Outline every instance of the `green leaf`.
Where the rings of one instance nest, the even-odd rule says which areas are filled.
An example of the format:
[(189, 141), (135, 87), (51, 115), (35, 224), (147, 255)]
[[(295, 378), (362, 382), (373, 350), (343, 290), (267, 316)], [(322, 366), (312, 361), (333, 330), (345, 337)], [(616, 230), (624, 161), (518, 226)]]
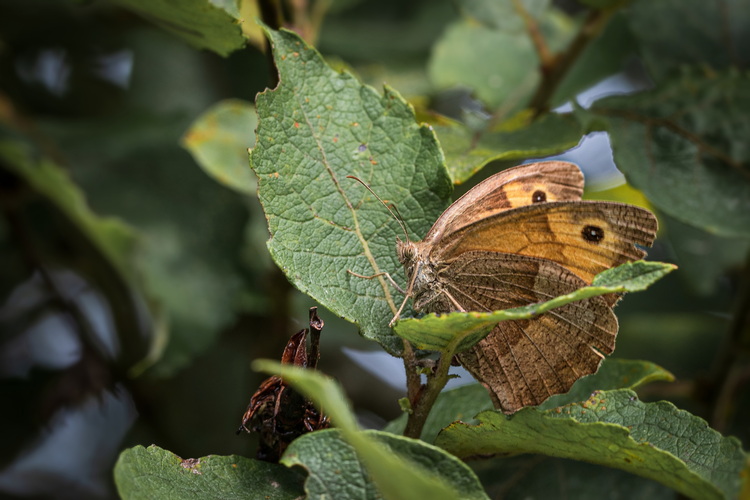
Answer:
[(629, 390), (596, 392), (587, 401), (545, 411), (527, 407), (510, 417), (494, 411), (486, 411), (477, 416), (479, 425), (454, 424), (440, 433), (435, 443), (459, 457), (499, 453), (511, 455), (534, 453), (586, 461), (624, 470), (658, 481), (689, 497), (702, 499), (737, 498), (741, 485), (741, 473), (748, 458), (736, 438), (726, 438), (708, 427), (704, 420), (676, 408), (669, 402), (643, 403)]
[(181, 143), (189, 151), (200, 166), (217, 181), (244, 194), (254, 194), (256, 189), (255, 178), (248, 165), (248, 150), (254, 143), (254, 131), (257, 125), (257, 119), (254, 106), (247, 102), (235, 99), (227, 99), (216, 104), (196, 119), (183, 137)]
[(197, 459), (184, 460), (172, 453), (153, 445), (146, 448), (140, 445), (122, 452), (114, 468), (114, 479), (121, 499), (130, 500), (149, 498), (168, 499), (248, 499), (289, 500), (298, 499), (304, 494), (301, 475), (283, 466), (233, 455), (229, 456), (219, 456), (211, 455)]
[(336, 73), (325, 64), (320, 54), (290, 31), (268, 31), (281, 81), (277, 88), (257, 95), (259, 121), (256, 146), (251, 153), (251, 165), (258, 176), (258, 193), (268, 220), (271, 238), (268, 244), (272, 257), (295, 286), (338, 315), (359, 324), (365, 337), (376, 340), (391, 352), (399, 352), (402, 343), (387, 326), (396, 308), (390, 285), (382, 275), (372, 279), (357, 277), (349, 272), (367, 276), (385, 272), (404, 277), (394, 249), (396, 239), (403, 234), (386, 209), (361, 184), (345, 177), (352, 175), (369, 184), (378, 195), (398, 207), (412, 235), (423, 235), (448, 204), (451, 186), (435, 136), (431, 129), (415, 122), (413, 110), (393, 89), (386, 88), (384, 96), (361, 84), (348, 73)]
[(599, 120), (604, 119), (611, 140), (615, 162), (633, 186), (641, 190), (656, 207), (683, 222), (726, 236), (750, 236), (750, 150), (747, 146), (747, 138), (750, 134), (750, 75), (733, 71), (710, 75), (688, 72), (664, 83), (653, 91), (627, 96), (610, 97), (596, 102), (591, 111)]
[(537, 407), (540, 411), (587, 400), (594, 391), (600, 391), (622, 389), (635, 389), (643, 385), (657, 381), (671, 382), (675, 379), (673, 374), (661, 367), (651, 362), (613, 358), (606, 358), (596, 373), (580, 378), (567, 393), (554, 395)]
[[(281, 462), (290, 467), (297, 465), (305, 468), (309, 474), (305, 487), (309, 499), (347, 498), (372, 499), (382, 498), (368, 472), (368, 468), (358, 459), (359, 451), (349, 444), (339, 429), (331, 429), (323, 431), (306, 434), (295, 440), (286, 451)], [(381, 448), (384, 453), (401, 461), (406, 473), (394, 473), (388, 480), (388, 492), (382, 490), (385, 498), (434, 498), (421, 488), (412, 484), (416, 474), (452, 485), (455, 489), (453, 498), (472, 499), (488, 499), (476, 476), (467, 465), (440, 449), (416, 440), (379, 431), (367, 431), (361, 434), (367, 437), (373, 445)]]
[(509, 458), (500, 456), (471, 463), (491, 498), (514, 500), (565, 498), (579, 500), (600, 500), (604, 497), (608, 498), (650, 500), (674, 500), (677, 496), (673, 490), (653, 480), (633, 475), (621, 470), (584, 462), (534, 455), (521, 455)]
[(562, 152), (576, 146), (585, 132), (582, 126), (571, 115), (561, 114), (548, 114), (529, 124), (510, 130), (486, 131), (475, 131), (461, 123), (441, 117), (432, 124), (445, 154), (449, 171), (454, 183), (461, 184), (491, 161), (498, 160), (519, 161), (535, 157), (543, 157)]
[(709, 66), (716, 70), (724, 70), (730, 67), (749, 67), (750, 56), (745, 48), (750, 46), (750, 2), (746, 0), (736, 0), (725, 2), (706, 2), (698, 0), (661, 0), (656, 2), (648, 0), (640, 0), (635, 2), (625, 11), (632, 31), (638, 42), (640, 56), (654, 79), (660, 81), (680, 68), (689, 65)]
[(606, 270), (595, 277), (592, 285), (542, 303), (493, 312), (457, 312), (438, 315), (434, 313), (429, 314), (420, 319), (408, 318), (397, 321), (394, 327), (396, 334), (406, 339), (420, 349), (454, 353), (468, 349), (488, 334), (499, 321), (529, 319), (557, 307), (576, 301), (605, 294), (631, 292), (643, 290), (675, 269), (675, 265), (658, 262), (637, 261)]
[[(428, 69), (429, 77), (437, 89), (467, 87), (492, 110), (496, 122), (524, 108), (540, 80), (538, 56), (527, 30), (526, 25), (514, 2), (495, 2), (483, 0), (465, 0), (459, 3), (465, 16), (448, 27), (441, 38), (434, 46)], [(528, 15), (534, 19), (550, 50), (555, 52), (567, 45), (574, 32), (574, 24), (568, 16), (552, 7), (548, 0), (520, 0), (520, 4)]]
[[(673, 375), (657, 365), (646, 361), (640, 361), (606, 358), (596, 373), (583, 377), (576, 382), (568, 393), (553, 396), (536, 408), (541, 409), (548, 409), (567, 404), (586, 400), (596, 390), (633, 389), (654, 381), (674, 381)], [(495, 409), (486, 389), (481, 384), (475, 383), (442, 392), (436, 401), (426, 421), (421, 437), (424, 441), (432, 443), (440, 431), (453, 422), (459, 420), (465, 423), (473, 423), (474, 416), (484, 410)], [(407, 415), (405, 414), (388, 424), (384, 431), (399, 433), (405, 425)]]
[(168, 32), (183, 39), (196, 48), (211, 50), (222, 56), (226, 56), (245, 45), (245, 39), (238, 21), (236, 7), (227, 11), (208, 0), (182, 0), (176, 3), (169, 0), (109, 0), (137, 13), (141, 16)]
[[(404, 441), (396, 445), (392, 439), (387, 447), (359, 429), (355, 418), (339, 384), (315, 371), (265, 360), (258, 360), (253, 363), (254, 369), (278, 375), (326, 412), (356, 454), (357, 459), (364, 465), (378, 490), (386, 498), (395, 500), (402, 499), (407, 500), (419, 497), (445, 499), (464, 498), (486, 498), (471, 471), (461, 462), (433, 447), (409, 438), (398, 438)], [(448, 465), (452, 472), (446, 475), (433, 468), (436, 460)], [(351, 475), (361, 475), (361, 465), (355, 464)], [(308, 484), (309, 493), (318, 492), (318, 485)], [(329, 464), (332, 460), (332, 455), (324, 453), (325, 459)], [(312, 474), (318, 466), (312, 462), (309, 466)], [(290, 457), (290, 465), (295, 464), (297, 459)], [(383, 433), (388, 439), (392, 438), (391, 434)], [(333, 496), (340, 499), (339, 491)], [(332, 472), (326, 471), (325, 476)], [(394, 449), (400, 450), (394, 454)]]
[[(497, 2), (490, 0), (459, 0), (457, 3), (463, 14), (476, 22), (488, 25), (494, 28), (512, 31), (522, 34), (525, 29), (524, 20), (520, 15), (514, 2)], [(528, 14), (534, 18), (541, 18), (550, 5), (550, 0), (521, 0), (517, 3), (523, 7)]]
[(507, 116), (521, 109), (529, 99), (540, 79), (538, 70), (539, 62), (531, 40), (523, 32), (509, 31), (501, 31), (468, 19), (463, 19), (450, 25), (439, 41), (435, 44), (428, 68), (430, 80), (437, 89), (449, 89), (455, 87), (467, 87), (492, 110), (505, 104), (503, 116)]

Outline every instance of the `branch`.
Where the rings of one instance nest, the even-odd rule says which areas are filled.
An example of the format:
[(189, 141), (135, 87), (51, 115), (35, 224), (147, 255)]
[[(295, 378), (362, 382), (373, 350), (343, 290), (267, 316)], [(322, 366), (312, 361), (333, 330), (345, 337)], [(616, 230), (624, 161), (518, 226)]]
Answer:
[(617, 9), (617, 7), (603, 10), (591, 10), (578, 33), (565, 51), (552, 57), (543, 41), (538, 42), (537, 38), (541, 37), (536, 22), (532, 25), (527, 22), (527, 30), (537, 49), (541, 64), (542, 81), (530, 102), (530, 107), (534, 113), (534, 118), (550, 111), (550, 101), (557, 89), (588, 44), (599, 35)]
[(728, 334), (722, 349), (717, 357), (713, 374), (709, 382), (708, 389), (711, 426), (717, 430), (722, 431), (727, 425), (731, 417), (733, 405), (740, 388), (750, 380), (750, 367), (745, 364), (746, 356), (750, 350), (750, 252), (746, 259), (743, 273), (741, 277), (733, 315)]

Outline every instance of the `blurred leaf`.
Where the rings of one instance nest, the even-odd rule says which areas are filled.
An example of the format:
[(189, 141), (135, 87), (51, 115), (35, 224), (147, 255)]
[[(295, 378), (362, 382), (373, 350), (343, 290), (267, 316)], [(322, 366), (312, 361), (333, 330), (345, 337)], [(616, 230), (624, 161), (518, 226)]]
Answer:
[(492, 110), (505, 104), (503, 116), (507, 116), (522, 108), (530, 97), (539, 81), (538, 58), (530, 39), (523, 33), (497, 30), (468, 19), (463, 19), (449, 26), (439, 41), (435, 44), (428, 68), (429, 76), (436, 89), (447, 89), (455, 87), (467, 87)]
[(486, 411), (477, 416), (480, 423), (474, 426), (460, 423), (454, 424), (440, 433), (435, 443), (460, 457), (498, 453), (510, 454), (535, 453), (587, 461), (621, 469), (656, 480), (692, 498), (737, 498), (741, 485), (741, 476), (747, 457), (736, 438), (726, 438), (708, 427), (704, 421), (666, 402), (643, 403), (629, 390), (596, 392), (586, 401), (547, 411), (527, 407), (510, 417), (494, 411)]
[(345, 177), (352, 174), (368, 184), (379, 196), (398, 206), (412, 235), (424, 234), (447, 205), (451, 187), (434, 134), (428, 127), (416, 125), (411, 107), (397, 94), (387, 87), (383, 98), (347, 73), (335, 73), (325, 64), (320, 55), (293, 33), (268, 31), (281, 81), (277, 88), (259, 95), (257, 101), (259, 120), (256, 146), (251, 155), (251, 164), (259, 178), (258, 189), (271, 232), (268, 245), (273, 258), (294, 285), (338, 315), (359, 324), (365, 337), (376, 340), (391, 352), (399, 351), (402, 343), (386, 325), (396, 310), (390, 286), (384, 278), (364, 279), (351, 274), (371, 275), (386, 272), (403, 274), (394, 249), (395, 241), (402, 232), (385, 208), (358, 183)]
[(378, 431), (367, 431), (362, 433), (389, 456), (398, 457), (408, 469), (406, 474), (393, 474), (388, 480), (388, 491), (384, 489), (381, 497), (369, 476), (367, 467), (358, 458), (357, 450), (346, 442), (339, 430), (332, 429), (304, 435), (293, 442), (284, 455), (282, 463), (290, 467), (296, 465), (304, 467), (310, 473), (305, 485), (308, 498), (326, 499), (331, 498), (352, 498), (371, 499), (386, 498), (393, 499), (436, 498), (431, 496), (424, 497), (428, 492), (413, 487), (413, 474), (432, 475), (432, 481), (445, 482), (455, 488), (453, 495), (444, 498), (488, 499), (475, 475), (467, 465), (440, 449), (417, 440)]
[(419, 319), (407, 318), (396, 322), (394, 329), (396, 334), (411, 342), (419, 349), (431, 350), (454, 353), (461, 352), (471, 347), (484, 337), (498, 322), (510, 320), (529, 319), (557, 307), (588, 298), (611, 293), (642, 291), (675, 269), (675, 265), (657, 262), (637, 261), (606, 270), (594, 277), (592, 285), (581, 288), (572, 293), (557, 297), (549, 301), (495, 312), (454, 312), (440, 315), (432, 313)]
[(197, 49), (206, 49), (211, 50), (222, 56), (226, 56), (245, 45), (245, 39), (236, 18), (237, 10), (234, 4), (230, 12), (216, 5), (216, 3), (208, 0), (182, 0), (176, 3), (169, 0), (109, 0), (137, 13), (162, 29), (185, 40)]
[(616, 7), (622, 3), (622, 0), (577, 0), (580, 4), (588, 6), (597, 9), (607, 9), (611, 8)]
[(720, 71), (733, 66), (747, 68), (750, 63), (750, 56), (746, 49), (750, 44), (750, 0), (732, 0), (721, 2), (706, 2), (699, 0), (662, 0), (655, 2), (648, 0), (639, 0), (632, 3), (626, 11), (630, 26), (640, 48), (639, 52), (653, 78), (658, 82), (685, 65), (705, 65)]
[(198, 164), (217, 181), (244, 194), (255, 194), (256, 182), (248, 164), (248, 149), (254, 145), (254, 131), (257, 125), (257, 118), (253, 104), (234, 99), (229, 99), (217, 103), (195, 120), (182, 139), (182, 144), (193, 156)]
[[(496, 118), (509, 116), (522, 109), (530, 98), (540, 80), (538, 54), (529, 36), (523, 19), (512, 2), (494, 2), (486, 0), (460, 1), (465, 16), (448, 27), (441, 38), (434, 46), (428, 69), (429, 75), (436, 88), (443, 89), (462, 87), (470, 89), (491, 111)], [(536, 23), (549, 48), (553, 53), (564, 47), (570, 40), (574, 26), (571, 20), (563, 13), (553, 8), (548, 0), (520, 0), (521, 4)]]
[[(136, 233), (120, 219), (98, 216), (90, 207), (82, 191), (59, 166), (45, 158), (38, 157), (18, 141), (0, 141), (0, 168), (10, 190), (6, 193), (8, 204), (4, 207), (8, 215), (15, 214), (28, 233), (27, 237), (15, 235), (16, 244), (29, 245), (34, 248), (20, 247), (19, 251), (26, 253), (28, 258), (40, 260), (30, 265), (43, 267), (48, 271), (58, 266), (68, 267), (81, 275), (106, 296), (112, 305), (110, 309), (115, 328), (119, 349), (116, 362), (123, 369), (129, 368), (145, 356), (149, 340), (143, 330), (141, 312), (132, 295), (134, 290), (139, 288), (140, 278), (133, 266), (136, 252)], [(34, 224), (32, 213), (38, 213), (44, 224)], [(101, 338), (86, 339), (96, 345), (101, 345)], [(30, 197), (27, 189), (34, 193)]]
[(432, 125), (444, 151), (449, 171), (454, 183), (461, 184), (491, 161), (498, 160), (518, 161), (536, 157), (543, 157), (562, 152), (577, 145), (584, 133), (583, 128), (570, 115), (560, 114), (549, 114), (524, 126), (510, 130), (484, 131), (474, 131), (462, 123), (443, 117), (438, 118)]
[(694, 292), (704, 296), (715, 292), (721, 279), (728, 270), (741, 269), (747, 257), (750, 253), (750, 238), (729, 238), (711, 234), (667, 215), (663, 215), (659, 217), (664, 223), (664, 233), (661, 239), (662, 243), (667, 244), (675, 256), (681, 271), (680, 275), (690, 286)]
[[(641, 190), (656, 207), (679, 220), (714, 233), (730, 236), (750, 236), (750, 150), (746, 140), (750, 132), (750, 75), (731, 71), (713, 76), (689, 72), (666, 82), (655, 90), (628, 96), (611, 97), (598, 101), (591, 109), (597, 120), (603, 120), (611, 139), (615, 161), (633, 186)], [(585, 111), (578, 112), (587, 121)]]
[[(241, 282), (238, 249), (242, 247), (244, 229), (248, 218), (246, 204), (239, 195), (216, 183), (197, 168), (189, 155), (179, 148), (178, 141), (187, 124), (187, 118), (180, 115), (155, 115), (147, 113), (130, 113), (116, 119), (90, 120), (64, 126), (48, 124), (46, 130), (58, 140), (71, 165), (76, 181), (88, 192), (90, 204), (100, 213), (114, 214), (138, 229), (140, 238), (135, 264), (142, 276), (150, 309), (158, 314), (154, 320), (161, 332), (170, 337), (162, 356), (148, 373), (154, 376), (167, 376), (184, 367), (198, 354), (205, 350), (234, 318)], [(154, 351), (150, 359), (157, 359), (160, 353)]]
[[(475, 476), (465, 464), (437, 448), (416, 440), (403, 437), (395, 437), (387, 433), (363, 433), (359, 429), (349, 404), (337, 382), (314, 371), (265, 360), (259, 360), (252, 363), (255, 369), (280, 376), (302, 394), (311, 400), (328, 415), (350, 446), (347, 456), (333, 455), (331, 447), (340, 452), (342, 443), (326, 444), (320, 441), (332, 436), (333, 431), (323, 431), (307, 434), (301, 438), (304, 446), (295, 446), (299, 440), (295, 440), (282, 457), (282, 462), (290, 466), (304, 464), (313, 477), (306, 485), (309, 494), (319, 496), (328, 491), (327, 484), (320, 485), (316, 483), (330, 479), (332, 474), (338, 476), (343, 468), (349, 469), (342, 474), (345, 483), (342, 489), (346, 489), (349, 479), (358, 482), (355, 478), (362, 475), (363, 465), (377, 488), (385, 498), (396, 500), (401, 499), (408, 500), (421, 497), (451, 500), (455, 498), (486, 498)], [(335, 499), (341, 497), (341, 491), (333, 491)]]
[(122, 452), (115, 466), (114, 477), (120, 499), (131, 500), (147, 498), (170, 499), (246, 499), (291, 500), (298, 499), (303, 495), (302, 478), (298, 473), (283, 466), (233, 455), (229, 456), (210, 455), (202, 458), (184, 460), (172, 453), (153, 445), (146, 448), (140, 445)]
[[(525, 31), (525, 27), (524, 20), (519, 14), (514, 2), (510, 1), (506, 2), (497, 2), (489, 0), (459, 0), (457, 4), (464, 15), (479, 23), (485, 24), (494, 28), (514, 31), (520, 34)], [(519, 3), (533, 19), (542, 17), (551, 4), (550, 0), (520, 0)]]
[(247, 38), (248, 42), (260, 50), (265, 50), (265, 38), (262, 30), (260, 26), (255, 20), (261, 18), (261, 14), (258, 4), (258, 0), (236, 0), (239, 4), (237, 17), (240, 21), (243, 35)]
[(67, 173), (56, 165), (46, 159), (32, 159), (29, 153), (18, 143), (5, 141), (0, 143), (0, 159), (4, 168), (8, 168), (27, 182), (34, 191), (51, 202), (73, 222), (124, 277), (132, 277), (130, 262), (134, 249), (136, 236), (132, 229), (119, 219), (113, 218), (102, 218), (93, 213), (88, 206), (82, 191), (73, 183)]

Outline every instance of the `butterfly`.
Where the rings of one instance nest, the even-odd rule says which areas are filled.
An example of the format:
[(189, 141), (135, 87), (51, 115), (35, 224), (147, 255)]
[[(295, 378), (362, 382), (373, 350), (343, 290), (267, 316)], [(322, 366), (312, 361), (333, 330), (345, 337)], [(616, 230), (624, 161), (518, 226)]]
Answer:
[[(414, 311), (442, 313), (457, 311), (493, 311), (546, 301), (590, 284), (596, 274), (618, 265), (643, 258), (646, 252), (637, 246), (652, 246), (658, 226), (655, 216), (646, 209), (622, 203), (581, 200), (584, 179), (579, 167), (569, 162), (545, 161), (510, 168), (485, 179), (448, 207), (421, 241), (397, 241), (397, 252), (409, 282), (404, 303), (411, 298)], [(471, 349), (458, 355), (459, 362), (487, 388), (496, 406), (507, 414), (524, 407), (538, 405), (550, 396), (568, 391), (577, 379), (597, 371), (602, 359), (614, 350), (618, 324), (613, 307), (620, 296), (606, 295), (575, 302), (550, 311), (532, 319), (501, 322), (482, 340)]]

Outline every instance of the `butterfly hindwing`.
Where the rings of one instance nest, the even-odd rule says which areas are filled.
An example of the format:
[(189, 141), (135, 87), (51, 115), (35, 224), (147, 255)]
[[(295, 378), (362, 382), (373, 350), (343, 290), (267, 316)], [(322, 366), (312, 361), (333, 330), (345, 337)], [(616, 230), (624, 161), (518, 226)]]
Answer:
[[(566, 392), (578, 378), (596, 372), (604, 354), (613, 352), (617, 327), (616, 317), (606, 301), (598, 296), (554, 309), (533, 319), (501, 322), (492, 332), (469, 351), (458, 356), (462, 365), (487, 387), (496, 404), (506, 412), (513, 412), (524, 406), (539, 404), (551, 395)], [(545, 301), (573, 291), (586, 285), (579, 277), (561, 266), (545, 260), (514, 255), (484, 252), (469, 252), (438, 272), (441, 288), (465, 310), (491, 311)]]

